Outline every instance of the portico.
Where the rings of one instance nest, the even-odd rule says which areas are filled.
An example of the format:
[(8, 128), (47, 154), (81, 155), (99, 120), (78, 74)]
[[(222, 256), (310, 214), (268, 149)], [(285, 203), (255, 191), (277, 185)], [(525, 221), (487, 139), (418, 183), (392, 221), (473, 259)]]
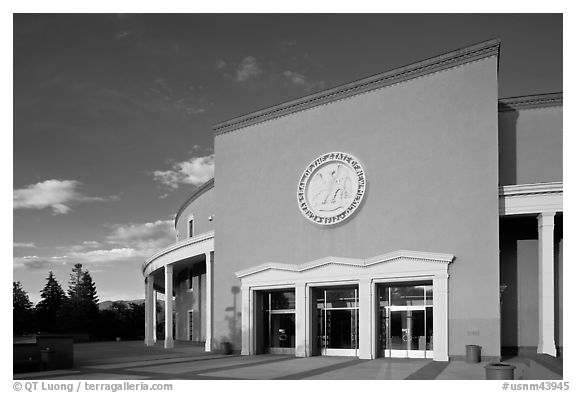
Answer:
[(504, 186), (500, 188), (500, 216), (537, 216), (538, 248), (538, 338), (537, 353), (547, 354), (556, 357), (558, 353), (555, 337), (556, 318), (555, 313), (556, 306), (555, 301), (555, 264), (554, 221), (555, 215), (563, 213), (563, 183), (559, 182), (544, 183)]
[(149, 346), (154, 345), (156, 338), (155, 326), (156, 322), (156, 304), (155, 300), (157, 291), (165, 294), (165, 311), (164, 346), (171, 349), (174, 345), (174, 329), (173, 318), (169, 317), (173, 315), (175, 310), (174, 299), (174, 286), (175, 276), (181, 276), (188, 267), (198, 264), (203, 264), (205, 268), (205, 282), (203, 293), (196, 295), (205, 299), (205, 314), (203, 318), (204, 326), (203, 330), (205, 339), (205, 350), (210, 351), (212, 347), (212, 322), (213, 292), (212, 288), (213, 278), (214, 244), (214, 232), (203, 233), (175, 243), (155, 254), (146, 261), (143, 267), (145, 278), (145, 344)]

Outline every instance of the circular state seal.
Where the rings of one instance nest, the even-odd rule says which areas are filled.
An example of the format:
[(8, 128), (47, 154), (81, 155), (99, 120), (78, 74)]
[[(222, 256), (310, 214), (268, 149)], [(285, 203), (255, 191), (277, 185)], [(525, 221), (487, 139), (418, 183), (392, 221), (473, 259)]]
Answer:
[(297, 199), (300, 210), (307, 219), (317, 224), (324, 225), (331, 225), (346, 220), (359, 206), (363, 199), (366, 188), (366, 177), (362, 166), (358, 159), (349, 154), (340, 152), (332, 152), (324, 154), (316, 159), (305, 168), (298, 185)]

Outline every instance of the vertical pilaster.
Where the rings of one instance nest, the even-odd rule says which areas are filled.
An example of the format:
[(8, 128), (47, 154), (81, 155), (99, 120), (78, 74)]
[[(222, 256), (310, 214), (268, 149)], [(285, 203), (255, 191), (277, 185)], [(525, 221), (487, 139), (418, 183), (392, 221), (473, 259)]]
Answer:
[(173, 310), (173, 265), (169, 264), (165, 266), (165, 331), (165, 335), (164, 348), (174, 348), (173, 335), (173, 318), (172, 320)]
[(212, 326), (213, 294), (212, 286), (213, 282), (213, 262), (211, 256), (211, 252), (205, 253), (206, 261), (206, 293), (205, 297), (206, 301), (206, 313), (205, 317), (206, 325), (205, 351), (208, 352), (212, 350)]
[(252, 322), (254, 317), (251, 312), (254, 307), (250, 307), (251, 299), (251, 290), (247, 287), (242, 287), (241, 291), (242, 293), (242, 330), (242, 342), (241, 355), (250, 355), (253, 353), (251, 335), (254, 334), (253, 329), (253, 324)]
[(359, 348), (358, 355), (360, 359), (373, 359), (372, 348), (373, 335), (372, 328), (372, 321), (373, 317), (372, 308), (372, 284), (370, 279), (361, 279), (359, 283), (359, 293), (358, 297), (359, 303), (359, 330), (358, 334)]
[(150, 346), (154, 346), (154, 320), (153, 311), (154, 291), (153, 286), (154, 282), (154, 278), (151, 274), (145, 278), (145, 345)]
[(310, 356), (308, 341), (309, 341), (308, 334), (308, 328), (307, 324), (309, 323), (308, 311), (308, 299), (306, 283), (298, 283), (295, 287), (295, 357), (305, 357)]
[(449, 361), (448, 346), (448, 274), (444, 275), (436, 275), (433, 280), (433, 346), (434, 360), (439, 361)]
[(542, 213), (538, 215), (538, 281), (539, 303), (538, 313), (539, 317), (539, 338), (537, 352), (547, 354), (553, 356), (557, 356), (554, 334), (554, 321), (555, 317), (554, 310), (554, 219), (555, 213)]

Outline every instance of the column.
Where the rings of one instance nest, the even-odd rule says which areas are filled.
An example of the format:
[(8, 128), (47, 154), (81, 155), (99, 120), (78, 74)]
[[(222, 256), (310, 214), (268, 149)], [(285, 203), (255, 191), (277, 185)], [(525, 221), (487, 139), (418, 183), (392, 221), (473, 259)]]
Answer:
[(297, 283), (295, 287), (295, 357), (305, 357), (310, 356), (308, 348), (309, 347), (307, 330), (307, 324), (309, 320), (308, 313), (308, 309), (307, 305), (308, 303), (307, 288), (305, 283)]
[(436, 275), (433, 280), (433, 352), (434, 354), (433, 359), (437, 361), (449, 361), (448, 346), (448, 274), (444, 275)]
[(164, 348), (174, 348), (173, 335), (173, 322), (172, 318), (173, 312), (173, 300), (172, 296), (173, 292), (173, 265), (169, 264), (165, 266), (165, 331), (165, 335)]
[(145, 345), (150, 346), (154, 346), (154, 328), (153, 304), (154, 298), (154, 287), (153, 289), (154, 278), (152, 275), (148, 275), (145, 279)]
[(242, 287), (241, 291), (242, 293), (242, 301), (241, 299), (242, 307), (242, 342), (241, 355), (252, 355), (252, 350), (250, 337), (255, 333), (252, 330), (251, 321), (253, 321), (253, 315), (250, 314), (251, 311), (250, 302), (251, 295), (249, 287)]
[(213, 272), (213, 262), (211, 256), (211, 252), (205, 253), (206, 263), (206, 292), (205, 296), (206, 302), (206, 309), (205, 316), (206, 326), (205, 349), (206, 352), (210, 352), (212, 348), (212, 320), (213, 298), (212, 282)]
[(539, 305), (538, 311), (539, 319), (539, 338), (537, 352), (547, 354), (553, 356), (557, 356), (554, 335), (554, 321), (555, 317), (554, 310), (554, 219), (555, 213), (542, 213), (538, 215), (538, 283)]
[(156, 305), (157, 301), (157, 291), (153, 290), (153, 300), (151, 305), (152, 309), (153, 333), (153, 340), (155, 344), (157, 340), (157, 309)]
[(372, 325), (373, 316), (372, 307), (373, 302), (372, 297), (372, 284), (370, 279), (361, 279), (359, 283), (359, 293), (358, 297), (359, 305), (359, 330), (358, 334), (359, 348), (358, 355), (360, 359), (373, 359), (374, 355), (372, 351), (373, 332)]

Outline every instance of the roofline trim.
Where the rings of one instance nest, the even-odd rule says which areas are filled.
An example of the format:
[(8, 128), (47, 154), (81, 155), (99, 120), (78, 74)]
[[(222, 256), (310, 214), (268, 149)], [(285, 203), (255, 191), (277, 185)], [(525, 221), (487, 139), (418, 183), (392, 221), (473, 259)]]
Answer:
[(204, 183), (182, 204), (177, 213), (174, 220), (175, 229), (176, 229), (178, 220), (185, 209), (195, 200), (206, 192), (214, 187), (214, 177)]
[(301, 111), (388, 86), (474, 61), (493, 56), (499, 56), (500, 39), (493, 39), (473, 45), (379, 74), (310, 95), (238, 117), (213, 125), (213, 130), (217, 136), (239, 129)]
[(498, 112), (505, 112), (518, 110), (540, 108), (558, 106), (563, 106), (563, 92), (559, 92), (555, 93), (532, 95), (522, 96), (499, 99), (498, 106)]

